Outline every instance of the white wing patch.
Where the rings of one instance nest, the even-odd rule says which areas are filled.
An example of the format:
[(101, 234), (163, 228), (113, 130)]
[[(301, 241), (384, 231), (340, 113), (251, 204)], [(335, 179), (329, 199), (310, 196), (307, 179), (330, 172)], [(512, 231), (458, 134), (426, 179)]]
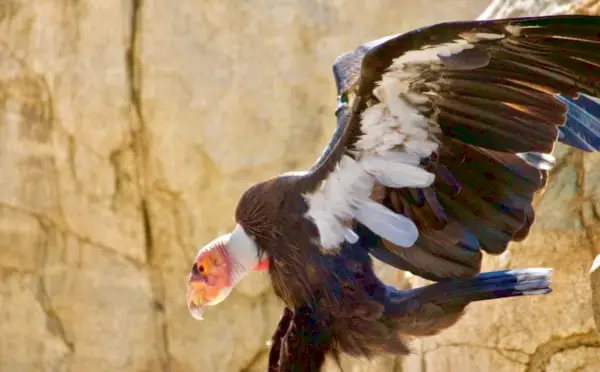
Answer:
[(413, 245), (419, 236), (418, 230), (413, 221), (401, 215), (398, 215), (381, 204), (370, 200), (361, 201), (355, 212), (355, 218), (369, 228), (376, 234), (400, 246), (409, 247)]
[(366, 109), (362, 114), (361, 127), (363, 134), (356, 142), (355, 160), (344, 154), (336, 168), (324, 181), (319, 191), (305, 195), (309, 208), (306, 216), (315, 222), (319, 232), (321, 246), (325, 251), (337, 249), (344, 240), (354, 243), (358, 237), (348, 226), (349, 222), (355, 219), (383, 238), (401, 247), (411, 247), (418, 238), (418, 229), (412, 220), (391, 211), (384, 206), (371, 200), (370, 196), (376, 181), (390, 187), (428, 187), (433, 183), (435, 175), (420, 167), (420, 159), (429, 157), (440, 146), (435, 137), (442, 132), (435, 120), (429, 120), (419, 112), (419, 107), (429, 101), (428, 96), (410, 91), (410, 84), (418, 79), (424, 69), (437, 69), (443, 64), (438, 56), (447, 57), (473, 47), (473, 41), (499, 39), (505, 35), (481, 33), (466, 33), (454, 42), (425, 47), (420, 50), (409, 51), (394, 60), (373, 91), (379, 102)]

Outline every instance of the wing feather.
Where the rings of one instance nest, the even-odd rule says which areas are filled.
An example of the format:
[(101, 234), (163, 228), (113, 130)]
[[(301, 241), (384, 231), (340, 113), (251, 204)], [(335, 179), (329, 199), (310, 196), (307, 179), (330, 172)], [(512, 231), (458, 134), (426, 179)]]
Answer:
[[(343, 155), (352, 157), (352, 169), (339, 166), (332, 172), (313, 172), (323, 187), (307, 194), (309, 212), (318, 228), (324, 249), (338, 246), (344, 238), (344, 233), (330, 234), (352, 221), (322, 217), (336, 209), (315, 201), (323, 200), (322, 189), (332, 193), (330, 179), (346, 172), (358, 174), (372, 184), (385, 190), (368, 202), (348, 192), (352, 187), (338, 186), (336, 198), (360, 225), (369, 222), (368, 229), (354, 228), (356, 234), (376, 234), (379, 238), (370, 253), (389, 264), (432, 280), (472, 277), (479, 272), (482, 252), (501, 254), (510, 242), (525, 239), (535, 219), (532, 203), (536, 192), (545, 186), (552, 151), (557, 140), (586, 150), (600, 149), (600, 122), (573, 101), (582, 93), (600, 97), (600, 16), (551, 16), (438, 24), (365, 44), (336, 62), (341, 64), (334, 68), (339, 92), (349, 100), (339, 146), (344, 146), (339, 157), (330, 156), (327, 161), (338, 163)], [(405, 216), (391, 227), (392, 215)], [(360, 207), (368, 204), (368, 218)], [(410, 249), (404, 247), (414, 238)]]

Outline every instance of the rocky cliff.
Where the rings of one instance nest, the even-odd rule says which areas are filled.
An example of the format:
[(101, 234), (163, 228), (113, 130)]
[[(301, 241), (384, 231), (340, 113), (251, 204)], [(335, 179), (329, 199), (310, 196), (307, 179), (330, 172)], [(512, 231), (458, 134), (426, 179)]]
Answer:
[[(191, 319), (184, 303), (188, 269), (197, 248), (232, 226), (233, 209), (241, 193), (254, 182), (280, 172), (305, 168), (317, 157), (333, 129), (335, 94), (330, 64), (337, 55), (366, 40), (444, 20), (477, 18), (489, 4), (483, 0), (439, 0), (432, 12), (419, 0), (321, 1), (108, 0), (3, 0), (0, 4), (0, 342), (0, 372), (59, 371), (132, 371), (207, 372), (264, 371), (267, 341), (280, 315), (281, 306), (274, 298), (264, 275), (252, 274), (221, 307), (207, 311), (205, 322)], [(600, 157), (561, 150), (562, 154), (550, 188), (539, 199), (540, 216), (530, 238), (500, 258), (486, 260), (486, 269), (525, 266), (555, 266), (555, 293), (545, 298), (505, 300), (501, 303), (472, 305), (467, 316), (454, 329), (413, 344), (418, 355), (401, 360), (388, 357), (372, 364), (344, 359), (345, 371), (490, 371), (597, 370), (599, 340), (594, 331), (588, 270), (599, 247), (600, 228), (597, 218)], [(594, 1), (576, 8), (570, 1), (504, 1), (493, 4), (484, 17), (578, 11), (594, 8)], [(385, 278), (400, 285), (401, 278), (391, 270), (380, 270)]]

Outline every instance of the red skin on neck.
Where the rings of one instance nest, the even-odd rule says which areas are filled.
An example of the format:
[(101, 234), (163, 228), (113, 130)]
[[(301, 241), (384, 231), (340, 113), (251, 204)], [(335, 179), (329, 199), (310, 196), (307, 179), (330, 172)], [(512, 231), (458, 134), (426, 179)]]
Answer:
[(260, 260), (253, 270), (254, 271), (264, 271), (268, 269), (269, 267), (269, 260), (268, 258), (264, 258)]

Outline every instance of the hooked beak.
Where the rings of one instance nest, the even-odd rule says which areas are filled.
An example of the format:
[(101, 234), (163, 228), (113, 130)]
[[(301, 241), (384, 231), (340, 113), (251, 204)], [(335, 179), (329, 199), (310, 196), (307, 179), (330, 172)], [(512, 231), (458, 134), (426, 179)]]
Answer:
[(204, 283), (195, 281), (189, 282), (187, 297), (186, 297), (188, 309), (192, 316), (193, 317), (198, 320), (203, 320), (204, 307), (206, 306), (206, 287)]
[(203, 320), (204, 307), (208, 306), (214, 306), (220, 303), (227, 298), (232, 291), (232, 286), (221, 287), (209, 286), (201, 280), (195, 281), (190, 281), (188, 288), (187, 299), (188, 310), (195, 319), (199, 320)]

